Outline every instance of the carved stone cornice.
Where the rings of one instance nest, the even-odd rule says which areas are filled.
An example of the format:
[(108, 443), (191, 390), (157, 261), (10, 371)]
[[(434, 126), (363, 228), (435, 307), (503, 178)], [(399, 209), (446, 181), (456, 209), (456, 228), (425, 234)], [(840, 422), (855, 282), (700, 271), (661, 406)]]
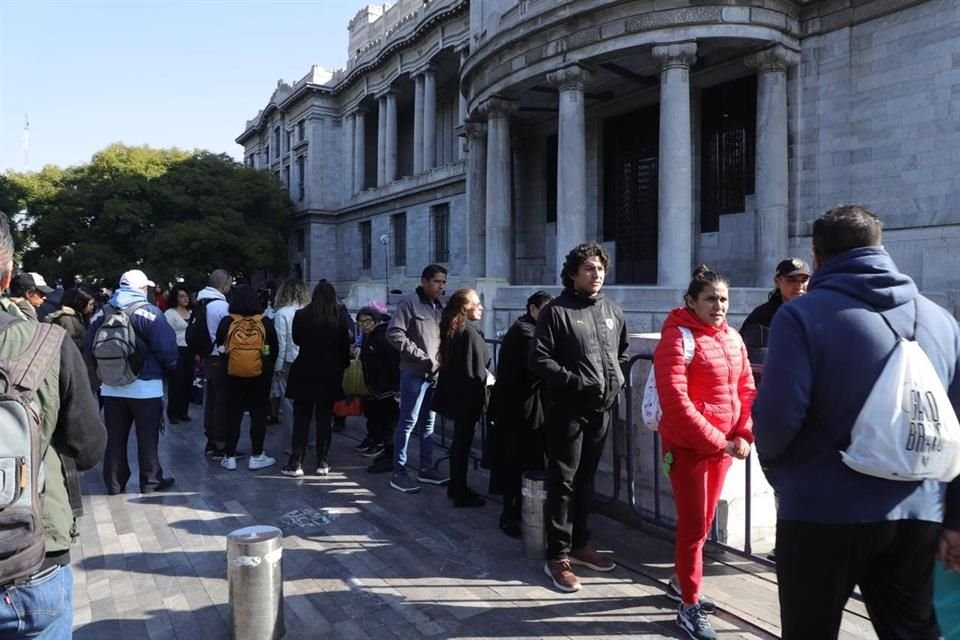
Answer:
[(656, 59), (662, 70), (674, 68), (682, 68), (687, 69), (696, 62), (697, 45), (696, 42), (682, 42), (659, 45), (655, 45), (652, 49), (652, 56)]
[(489, 98), (479, 105), (476, 110), (478, 114), (486, 119), (508, 117), (509, 114), (517, 110), (520, 104), (517, 100), (499, 96), (494, 96)]
[(485, 141), (487, 127), (485, 122), (478, 120), (467, 120), (464, 124), (464, 131), (467, 138), (470, 142), (481, 141)]
[(800, 55), (798, 52), (779, 44), (748, 56), (744, 58), (744, 63), (749, 67), (754, 68), (761, 72), (770, 72), (785, 71), (788, 67), (797, 65), (800, 61)]
[(571, 90), (583, 91), (586, 81), (591, 77), (592, 73), (590, 70), (579, 64), (572, 64), (547, 74), (546, 78), (549, 83), (557, 86), (560, 91)]

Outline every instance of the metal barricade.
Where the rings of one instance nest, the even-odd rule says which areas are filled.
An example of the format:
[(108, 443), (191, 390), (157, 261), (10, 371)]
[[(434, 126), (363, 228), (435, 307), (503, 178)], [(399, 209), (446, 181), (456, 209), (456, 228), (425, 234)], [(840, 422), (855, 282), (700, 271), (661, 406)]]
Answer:
[(227, 537), (228, 583), (231, 630), (231, 639), (236, 640), (279, 640), (285, 633), (283, 605), (282, 546), (282, 533), (279, 528), (268, 526), (250, 526), (230, 532)]

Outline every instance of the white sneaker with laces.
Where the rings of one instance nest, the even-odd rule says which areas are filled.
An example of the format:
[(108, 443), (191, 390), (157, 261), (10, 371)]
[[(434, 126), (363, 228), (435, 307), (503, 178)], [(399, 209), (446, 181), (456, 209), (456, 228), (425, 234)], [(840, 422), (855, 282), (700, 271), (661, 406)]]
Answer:
[(229, 470), (236, 470), (237, 466), (236, 457), (226, 457), (226, 456), (221, 459), (220, 464), (222, 468)]
[(269, 456), (264, 452), (259, 455), (250, 457), (248, 461), (248, 468), (251, 470), (257, 470), (273, 466), (276, 462), (275, 458)]

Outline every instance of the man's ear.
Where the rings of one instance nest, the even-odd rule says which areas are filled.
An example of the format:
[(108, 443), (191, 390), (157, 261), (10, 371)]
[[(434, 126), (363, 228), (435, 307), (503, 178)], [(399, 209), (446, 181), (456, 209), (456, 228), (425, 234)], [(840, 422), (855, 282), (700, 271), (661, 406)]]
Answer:
[(0, 292), (5, 291), (9, 288), (12, 281), (13, 268), (13, 264), (12, 260), (7, 263), (6, 275), (1, 282), (0, 280)]

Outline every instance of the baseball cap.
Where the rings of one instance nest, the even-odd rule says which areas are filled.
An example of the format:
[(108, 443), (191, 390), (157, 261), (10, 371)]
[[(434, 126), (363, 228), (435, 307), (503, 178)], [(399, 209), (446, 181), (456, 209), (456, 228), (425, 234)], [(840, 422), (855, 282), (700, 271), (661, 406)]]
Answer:
[(126, 272), (120, 277), (120, 286), (133, 289), (139, 289), (145, 287), (151, 287), (156, 286), (154, 282), (149, 279), (144, 272), (138, 269), (134, 269)]
[(39, 291), (44, 294), (49, 294), (55, 290), (48, 286), (44, 279), (39, 273), (33, 272), (22, 272), (15, 277), (17, 281), (23, 291), (27, 291), (34, 289)]
[(797, 275), (804, 275), (811, 276), (811, 271), (807, 262), (799, 258), (792, 257), (783, 260), (778, 265), (776, 271), (776, 276), (787, 277)]

